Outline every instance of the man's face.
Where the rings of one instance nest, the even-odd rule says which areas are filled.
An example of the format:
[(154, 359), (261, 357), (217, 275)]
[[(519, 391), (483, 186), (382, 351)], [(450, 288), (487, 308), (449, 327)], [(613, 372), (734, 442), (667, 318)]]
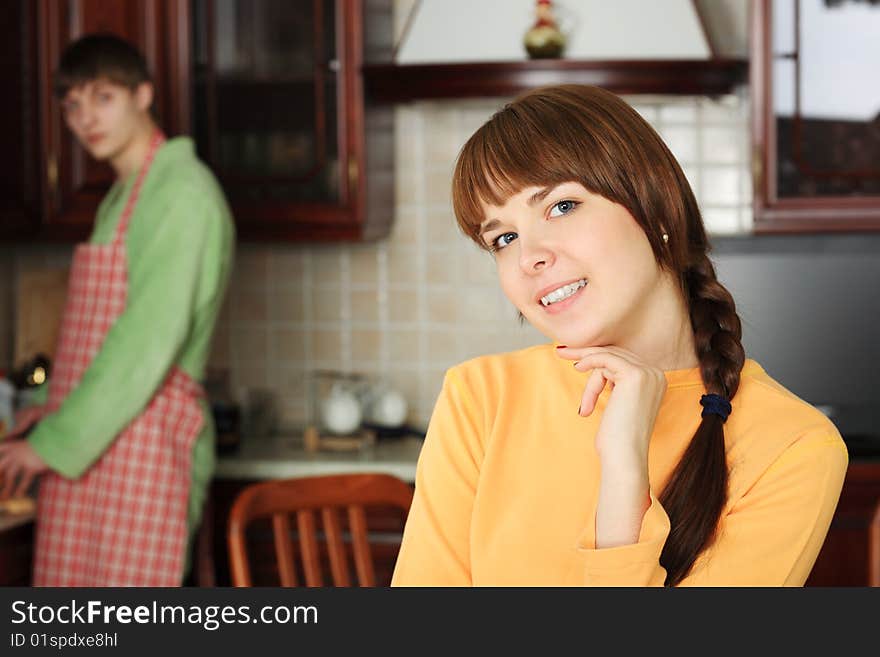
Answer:
[(125, 86), (103, 79), (96, 79), (70, 89), (60, 102), (65, 122), (85, 149), (97, 160), (111, 160), (122, 152), (142, 126), (152, 100), (152, 86), (148, 83), (142, 83), (133, 91)]

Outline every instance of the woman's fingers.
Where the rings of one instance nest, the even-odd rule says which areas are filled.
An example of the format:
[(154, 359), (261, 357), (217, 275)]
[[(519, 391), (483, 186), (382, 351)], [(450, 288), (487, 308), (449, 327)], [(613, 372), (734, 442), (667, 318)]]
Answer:
[(583, 393), (579, 408), (579, 415), (583, 417), (587, 417), (592, 413), (595, 408), (596, 402), (599, 396), (605, 388), (607, 380), (602, 369), (597, 368), (593, 370), (589, 377)]
[(582, 372), (592, 369), (599, 368), (607, 370), (612, 380), (619, 374), (629, 368), (637, 367), (623, 356), (607, 351), (601, 351), (585, 355), (574, 363), (574, 369)]

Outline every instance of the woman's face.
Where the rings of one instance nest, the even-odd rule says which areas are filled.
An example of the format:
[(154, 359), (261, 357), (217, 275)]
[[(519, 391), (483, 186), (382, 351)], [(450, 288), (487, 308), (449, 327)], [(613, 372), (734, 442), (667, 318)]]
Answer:
[(493, 250), (503, 291), (529, 322), (551, 339), (572, 347), (612, 344), (622, 346), (632, 343), (643, 331), (652, 331), (652, 321), (662, 321), (652, 309), (653, 293), (669, 281), (657, 264), (646, 235), (629, 212), (622, 206), (590, 192), (578, 183), (570, 182), (551, 188), (529, 187), (512, 196), (501, 206), (484, 205), (484, 221), (481, 227), (482, 239)]

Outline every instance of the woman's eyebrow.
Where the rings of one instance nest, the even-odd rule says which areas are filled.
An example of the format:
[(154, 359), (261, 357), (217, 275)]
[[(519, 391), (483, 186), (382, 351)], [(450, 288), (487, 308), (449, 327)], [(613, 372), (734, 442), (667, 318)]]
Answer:
[(531, 196), (528, 201), (527, 200), (528, 205), (532, 206), (544, 200), (552, 191), (556, 189), (560, 185), (555, 185), (557, 186), (543, 188)]
[(500, 225), (500, 221), (497, 219), (490, 220), (480, 227), (480, 236), (490, 231), (499, 225)]

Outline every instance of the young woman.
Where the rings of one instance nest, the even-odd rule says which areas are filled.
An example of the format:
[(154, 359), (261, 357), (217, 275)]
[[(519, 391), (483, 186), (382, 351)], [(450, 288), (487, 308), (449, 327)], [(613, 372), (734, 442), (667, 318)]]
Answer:
[(740, 322), (730, 293), (717, 281), (697, 203), (681, 169), (658, 135), (631, 107), (610, 92), (587, 86), (560, 86), (528, 92), (498, 112), (467, 141), (460, 154), (453, 178), (453, 205), (460, 229), (494, 256), (502, 289), (522, 315), (554, 342), (519, 351), (477, 358), (449, 369), (436, 404), (418, 466), (415, 493), (392, 585), (587, 585), (591, 586), (760, 585), (803, 585), (818, 554), (837, 503), (848, 461), (845, 446), (835, 426), (821, 413), (783, 387), (743, 353)]

